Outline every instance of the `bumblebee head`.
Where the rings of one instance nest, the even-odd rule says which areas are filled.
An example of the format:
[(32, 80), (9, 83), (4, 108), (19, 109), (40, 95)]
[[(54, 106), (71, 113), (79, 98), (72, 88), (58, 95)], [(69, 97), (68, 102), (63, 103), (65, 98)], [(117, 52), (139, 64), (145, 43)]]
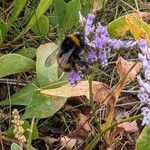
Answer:
[(67, 37), (78, 47), (82, 48), (84, 45), (84, 36), (79, 32), (74, 32), (73, 34), (69, 34)]
[(85, 44), (85, 39), (83, 35), (79, 32), (75, 32), (74, 35), (76, 36), (80, 43), (80, 47), (83, 47)]

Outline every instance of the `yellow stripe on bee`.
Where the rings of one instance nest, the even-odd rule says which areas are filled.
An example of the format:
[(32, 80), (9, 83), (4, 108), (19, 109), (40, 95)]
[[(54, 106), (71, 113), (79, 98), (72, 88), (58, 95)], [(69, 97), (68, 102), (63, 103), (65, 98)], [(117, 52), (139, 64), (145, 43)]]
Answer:
[(80, 40), (73, 34), (69, 34), (68, 37), (78, 46), (80, 46)]

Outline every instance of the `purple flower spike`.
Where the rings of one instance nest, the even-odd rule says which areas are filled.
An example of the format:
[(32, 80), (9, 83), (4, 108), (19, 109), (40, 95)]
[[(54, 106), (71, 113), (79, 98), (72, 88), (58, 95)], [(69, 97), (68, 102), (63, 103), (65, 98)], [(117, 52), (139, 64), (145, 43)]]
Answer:
[(107, 27), (106, 26), (102, 26), (101, 23), (98, 23), (96, 30), (96, 34), (97, 36), (102, 35), (107, 36), (105, 37), (109, 37), (108, 30), (107, 32)]
[(79, 81), (82, 79), (81, 76), (81, 74), (80, 73), (73, 70), (70, 72), (69, 73), (68, 77), (69, 83), (73, 86), (75, 86), (78, 82)]
[(93, 51), (89, 53), (87, 57), (87, 62), (93, 63), (97, 61), (98, 58), (97, 57), (96, 53)]

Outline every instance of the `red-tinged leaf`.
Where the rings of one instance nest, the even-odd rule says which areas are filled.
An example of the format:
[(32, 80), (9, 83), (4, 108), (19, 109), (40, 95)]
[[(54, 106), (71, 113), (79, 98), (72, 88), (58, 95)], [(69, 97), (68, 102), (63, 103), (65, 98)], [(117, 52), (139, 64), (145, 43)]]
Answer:
[(138, 129), (136, 121), (132, 121), (134, 122), (125, 122), (118, 125), (117, 125), (116, 129), (111, 132), (109, 137), (108, 140), (109, 146), (110, 148), (112, 144), (115, 140), (115, 137), (121, 133), (123, 132), (126, 133), (133, 133), (138, 131)]
[(118, 128), (122, 128), (126, 133), (132, 133), (138, 131), (138, 129), (136, 121), (132, 121), (134, 122), (125, 122), (118, 125), (117, 126)]
[(142, 66), (141, 67), (141, 63), (137, 62), (129, 61), (125, 60), (121, 57), (119, 57), (116, 63), (118, 73), (121, 79), (122, 79), (119, 84), (115, 90), (114, 95), (115, 93), (116, 101), (117, 101), (120, 94), (122, 90), (128, 82), (135, 79), (135, 78)]

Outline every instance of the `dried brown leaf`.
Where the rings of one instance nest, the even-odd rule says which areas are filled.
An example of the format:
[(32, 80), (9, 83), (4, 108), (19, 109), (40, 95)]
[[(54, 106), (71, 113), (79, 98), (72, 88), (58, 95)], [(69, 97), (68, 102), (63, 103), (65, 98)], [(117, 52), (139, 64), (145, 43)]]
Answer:
[(132, 70), (128, 73), (128, 72), (135, 63), (136, 62), (130, 61), (128, 61), (124, 59), (121, 57), (119, 57), (116, 63), (117, 67), (117, 70), (120, 77), (121, 79), (125, 74), (129, 73), (128, 74), (126, 77), (126, 82), (129, 81), (134, 80), (137, 74), (141, 68), (142, 67), (140, 62), (138, 62)]
[(76, 139), (72, 139), (67, 137), (68, 136), (65, 136), (60, 139), (60, 140), (62, 147), (66, 148), (68, 150), (72, 150), (76, 143)]
[(138, 129), (136, 121), (132, 121), (134, 122), (125, 122), (118, 125), (116, 126), (120, 128), (121, 128), (127, 133), (132, 133), (138, 131)]
[(119, 96), (122, 90), (128, 82), (135, 79), (135, 78), (142, 66), (141, 63), (137, 62), (129, 61), (126, 60), (121, 57), (119, 57), (116, 63), (118, 73), (121, 79), (122, 79), (117, 87), (114, 92), (116, 101), (117, 102)]
[(80, 126), (84, 126), (83, 127), (87, 132), (91, 130), (91, 128), (88, 121), (87, 122), (88, 118), (87, 116), (82, 114), (81, 112), (79, 115), (79, 120), (78, 124), (80, 124)]

